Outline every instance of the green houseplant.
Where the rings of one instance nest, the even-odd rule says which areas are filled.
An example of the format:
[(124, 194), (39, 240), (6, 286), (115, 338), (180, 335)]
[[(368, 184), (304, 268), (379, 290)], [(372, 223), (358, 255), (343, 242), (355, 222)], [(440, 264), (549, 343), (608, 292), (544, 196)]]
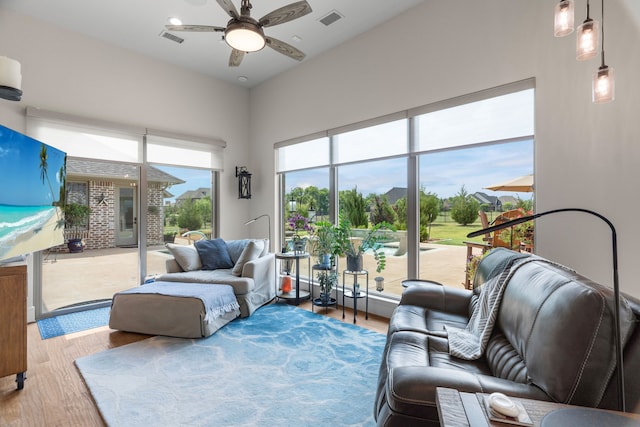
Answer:
[(372, 250), (376, 263), (376, 270), (379, 274), (386, 266), (386, 256), (382, 248), (383, 246), (382, 241), (386, 238), (379, 232), (384, 229), (395, 230), (392, 224), (383, 221), (366, 230), (362, 237), (357, 236), (349, 221), (341, 216), (338, 226), (335, 227), (335, 252), (347, 256), (347, 269), (351, 271), (358, 271), (362, 270), (362, 256), (365, 251)]
[(317, 276), (320, 289), (320, 299), (321, 305), (326, 305), (331, 304), (331, 291), (338, 286), (338, 276), (337, 272), (333, 268), (328, 270), (322, 270), (318, 272)]
[(311, 247), (313, 255), (317, 256), (318, 263), (326, 267), (332, 265), (335, 256), (340, 254), (336, 252), (336, 241), (335, 228), (333, 224), (327, 221), (318, 221), (315, 225), (315, 231), (311, 239)]
[(337, 287), (338, 283), (338, 276), (335, 267), (335, 257), (341, 255), (337, 252), (336, 237), (336, 231), (334, 225), (327, 221), (318, 221), (315, 225), (315, 229), (312, 237), (310, 241), (312, 254), (317, 258), (320, 269), (317, 273), (317, 277), (320, 290), (320, 297), (319, 301), (320, 305), (327, 305), (331, 304), (331, 299), (330, 295), (333, 288)]
[(64, 218), (66, 227), (65, 228), (74, 230), (69, 233), (69, 236), (67, 245), (71, 253), (72, 252), (82, 252), (84, 248), (81, 233), (79, 233), (79, 227), (85, 225), (91, 213), (91, 208), (87, 205), (75, 203), (69, 203), (64, 206)]

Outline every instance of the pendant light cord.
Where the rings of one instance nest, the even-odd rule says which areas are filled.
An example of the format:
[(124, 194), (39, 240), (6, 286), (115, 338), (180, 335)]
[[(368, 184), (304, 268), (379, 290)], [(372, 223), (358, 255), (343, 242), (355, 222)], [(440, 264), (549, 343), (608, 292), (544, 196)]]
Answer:
[(602, 19), (601, 26), (602, 41), (601, 50), (601, 60), (602, 58), (601, 68), (605, 68), (605, 61), (604, 44), (605, 38), (604, 17), (604, 0), (601, 0), (601, 15)]

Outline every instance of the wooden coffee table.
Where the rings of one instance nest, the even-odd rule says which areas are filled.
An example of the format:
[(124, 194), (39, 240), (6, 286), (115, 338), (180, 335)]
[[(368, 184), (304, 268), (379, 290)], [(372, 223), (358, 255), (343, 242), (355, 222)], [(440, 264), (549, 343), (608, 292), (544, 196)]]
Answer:
[[(509, 424), (497, 422), (490, 422), (487, 417), (481, 397), (485, 397), (489, 394), (477, 393), (462, 393), (455, 389), (438, 387), (437, 390), (436, 399), (441, 427), (480, 427), (489, 426), (504, 427)], [(567, 408), (579, 408), (579, 407), (551, 402), (520, 398), (512, 398), (521, 402), (532, 420), (534, 426), (540, 426), (541, 420), (549, 413), (558, 409)], [(601, 411), (616, 414), (626, 417), (630, 423), (629, 425), (640, 425), (640, 415), (636, 414), (611, 411)], [(465, 402), (473, 403), (472, 397), (478, 405), (471, 405)]]

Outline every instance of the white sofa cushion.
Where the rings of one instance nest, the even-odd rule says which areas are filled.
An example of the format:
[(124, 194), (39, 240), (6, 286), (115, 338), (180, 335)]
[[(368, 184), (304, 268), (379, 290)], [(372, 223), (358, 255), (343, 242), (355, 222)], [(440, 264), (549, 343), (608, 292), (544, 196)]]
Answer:
[(243, 269), (244, 265), (248, 262), (258, 258), (263, 251), (264, 243), (263, 241), (250, 241), (245, 247), (240, 256), (236, 262), (232, 270), (232, 274), (236, 276), (241, 276)]
[(195, 247), (193, 246), (178, 245), (169, 243), (165, 245), (183, 271), (189, 271), (200, 270), (202, 267), (201, 259)]

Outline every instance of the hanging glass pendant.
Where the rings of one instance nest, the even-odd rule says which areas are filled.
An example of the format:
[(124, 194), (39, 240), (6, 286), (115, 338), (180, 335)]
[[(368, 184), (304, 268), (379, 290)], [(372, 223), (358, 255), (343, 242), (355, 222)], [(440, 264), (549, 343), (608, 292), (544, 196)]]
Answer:
[(562, 0), (555, 6), (554, 23), (554, 33), (555, 37), (562, 37), (571, 34), (574, 30), (574, 7), (573, 0)]
[(589, 19), (587, 19), (578, 27), (576, 41), (576, 60), (587, 60), (596, 56), (598, 51), (599, 27), (599, 22)]
[(590, 5), (589, 0), (587, 0), (586, 9), (586, 20), (578, 27), (576, 41), (576, 56), (577, 60), (587, 60), (596, 56), (598, 50), (599, 28), (599, 23), (590, 18)]
[(603, 64), (593, 76), (592, 91), (592, 99), (594, 103), (605, 103), (613, 101), (615, 98), (615, 74), (614, 69)]

